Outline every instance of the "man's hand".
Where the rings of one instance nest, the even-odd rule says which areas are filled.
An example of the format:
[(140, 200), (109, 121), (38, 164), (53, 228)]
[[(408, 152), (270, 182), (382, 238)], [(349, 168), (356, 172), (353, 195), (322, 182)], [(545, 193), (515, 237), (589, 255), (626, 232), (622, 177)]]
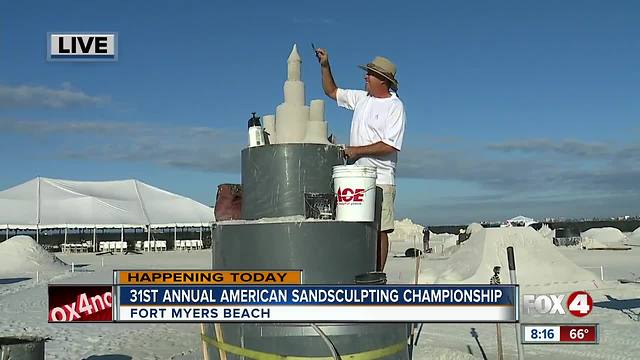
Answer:
[(358, 156), (359, 157), (361, 156), (359, 155), (356, 147), (351, 146), (347, 146), (344, 150), (344, 154), (347, 159), (352, 160), (357, 160)]
[(321, 67), (322, 81), (323, 90), (327, 96), (336, 101), (337, 91), (337, 86), (335, 82), (331, 73), (328, 56), (326, 49), (320, 48), (316, 48), (315, 52)]
[(327, 67), (329, 66), (329, 62), (328, 55), (326, 49), (318, 48), (315, 51), (317, 57), (320, 65), (323, 67)]

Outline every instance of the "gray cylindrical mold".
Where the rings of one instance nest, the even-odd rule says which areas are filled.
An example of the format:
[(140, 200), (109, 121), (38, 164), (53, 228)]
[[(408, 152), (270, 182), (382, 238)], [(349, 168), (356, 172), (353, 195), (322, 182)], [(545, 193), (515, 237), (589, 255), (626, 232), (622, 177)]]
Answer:
[(45, 343), (48, 339), (37, 337), (0, 337), (0, 352), (2, 359), (21, 360), (45, 360)]
[(559, 228), (555, 229), (555, 238), (565, 238), (576, 237), (580, 236), (580, 232), (573, 228), (567, 227), (565, 228)]
[[(279, 324), (221, 324), (225, 343), (243, 347), (249, 350), (255, 350), (272, 354), (296, 356), (321, 357), (330, 357), (331, 353), (327, 346), (309, 324), (289, 323)], [(344, 355), (379, 349), (384, 349), (399, 343), (406, 343), (409, 329), (407, 323), (387, 323), (365, 324), (335, 323), (333, 324), (317, 324), (335, 346), (339, 354)], [(402, 360), (409, 359), (406, 345), (402, 350), (383, 358), (385, 359)], [(210, 345), (208, 351), (210, 360), (219, 360), (218, 349)], [(215, 339), (212, 325), (208, 323), (205, 330), (208, 336)], [(243, 358), (227, 352), (227, 360), (240, 360)]]
[[(303, 284), (353, 284), (357, 275), (374, 271), (376, 266), (376, 250), (380, 212), (381, 189), (377, 189), (376, 222), (346, 222), (330, 220), (298, 220), (286, 217), (305, 214), (304, 193), (332, 193), (332, 167), (344, 164), (340, 147), (332, 145), (302, 144), (276, 144), (244, 149), (242, 153), (242, 218), (248, 220), (267, 218), (281, 218), (255, 221), (223, 221), (216, 224), (213, 240), (213, 270), (248, 270), (301, 269)], [(309, 324), (279, 323), (221, 323), (225, 343), (246, 349), (281, 355), (308, 356), (330, 356), (331, 352), (320, 336)], [(342, 355), (388, 348), (396, 344), (396, 351), (383, 359), (407, 360), (409, 356), (406, 341), (408, 334), (407, 324), (358, 324), (318, 324), (322, 330)], [(220, 359), (217, 347), (208, 346), (209, 359)], [(216, 339), (212, 324), (206, 324), (206, 333), (210, 339)], [(242, 356), (227, 353), (227, 360), (244, 360)]]
[(373, 222), (342, 222), (330, 220), (324, 221), (315, 220), (299, 222), (248, 222), (244, 224), (237, 222), (218, 222), (214, 234), (213, 268), (218, 270), (247, 269), (262, 270), (285, 269), (303, 269), (303, 282), (309, 284), (353, 284), (356, 275), (376, 270), (376, 248), (377, 230)]
[(338, 146), (332, 145), (306, 144), (275, 144), (264, 146), (247, 148), (242, 151), (242, 185), (243, 189), (242, 208), (242, 218), (251, 220), (269, 217), (279, 217), (305, 214), (304, 193), (332, 193), (332, 166), (343, 164), (342, 152)]

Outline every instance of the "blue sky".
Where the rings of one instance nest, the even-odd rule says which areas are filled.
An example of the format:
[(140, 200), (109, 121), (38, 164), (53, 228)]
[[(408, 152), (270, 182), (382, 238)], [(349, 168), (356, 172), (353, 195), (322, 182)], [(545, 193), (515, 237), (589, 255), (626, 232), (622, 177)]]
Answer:
[[(252, 111), (270, 115), (282, 100), (282, 85), (286, 75), (286, 58), (294, 42), (300, 46), (307, 99), (323, 98), (318, 67), (309, 43), (327, 48), (338, 86), (349, 88), (363, 88), (362, 72), (356, 67), (380, 54), (398, 64), (399, 93), (405, 104), (408, 118), (404, 143), (398, 166), (397, 218), (410, 217), (423, 224), (447, 224), (504, 219), (521, 214), (533, 217), (584, 217), (640, 214), (640, 8), (637, 1), (472, 1), (384, 2), (238, 1), (234, 2), (176, 1), (112, 1), (101, 3), (74, 1), (38, 2), (1, 2), (0, 7), (0, 161), (3, 167), (0, 190), (39, 176), (83, 180), (138, 179), (211, 205), (219, 183), (240, 181), (239, 153), (246, 144), (246, 123)], [(119, 32), (119, 60), (114, 63), (63, 63), (46, 61), (46, 33), (76, 31)], [(328, 101), (326, 112), (331, 132), (345, 142), (352, 114)]]

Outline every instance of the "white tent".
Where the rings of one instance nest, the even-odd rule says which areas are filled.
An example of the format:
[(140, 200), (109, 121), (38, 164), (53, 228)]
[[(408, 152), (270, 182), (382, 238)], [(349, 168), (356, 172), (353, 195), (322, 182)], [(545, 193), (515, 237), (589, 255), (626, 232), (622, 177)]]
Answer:
[(24, 183), (0, 192), (0, 228), (11, 229), (76, 228), (148, 228), (171, 227), (209, 227), (214, 220), (213, 209), (191, 199), (165, 191), (136, 180), (103, 181), (93, 182), (73, 181), (38, 177)]
[(509, 219), (504, 222), (506, 226), (514, 226), (522, 224), (525, 226), (528, 226), (532, 224), (537, 223), (537, 221), (531, 218), (529, 218), (521, 215), (513, 218)]

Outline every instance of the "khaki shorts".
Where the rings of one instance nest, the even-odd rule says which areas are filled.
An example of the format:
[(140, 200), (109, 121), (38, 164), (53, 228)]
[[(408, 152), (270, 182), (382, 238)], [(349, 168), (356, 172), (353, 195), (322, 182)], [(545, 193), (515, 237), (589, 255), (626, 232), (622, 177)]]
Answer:
[(395, 185), (376, 185), (383, 189), (383, 195), (381, 215), (381, 226), (380, 231), (385, 231), (392, 232), (394, 229), (394, 220), (395, 214), (394, 209), (394, 205), (396, 194), (396, 189)]

